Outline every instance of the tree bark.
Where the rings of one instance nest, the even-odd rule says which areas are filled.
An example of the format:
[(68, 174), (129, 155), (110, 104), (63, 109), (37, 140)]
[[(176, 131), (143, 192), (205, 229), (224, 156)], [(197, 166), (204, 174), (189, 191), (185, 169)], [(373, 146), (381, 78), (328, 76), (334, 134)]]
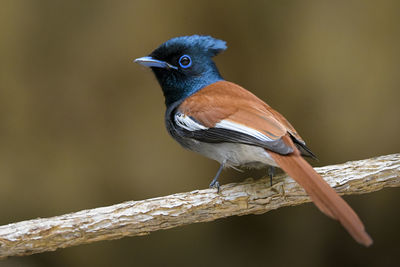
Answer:
[[(206, 222), (234, 215), (261, 214), (281, 207), (297, 205), (311, 201), (302, 188), (288, 176), (283, 174), (275, 177), (273, 186), (269, 186), (269, 178), (260, 179), (256, 181), (248, 179), (242, 183), (223, 185), (219, 194), (213, 189), (198, 190), (138, 201), (130, 201), (106, 207), (96, 208), (49, 218), (41, 218), (0, 226), (0, 260), (9, 256), (19, 256), (37, 253), (104, 240), (118, 239), (127, 236), (134, 236), (145, 235), (157, 230), (166, 229), (199, 222)], [(340, 194), (361, 194), (376, 191), (386, 187), (400, 187), (400, 154), (393, 154), (369, 159), (349, 162), (342, 164), (316, 168), (317, 172)]]

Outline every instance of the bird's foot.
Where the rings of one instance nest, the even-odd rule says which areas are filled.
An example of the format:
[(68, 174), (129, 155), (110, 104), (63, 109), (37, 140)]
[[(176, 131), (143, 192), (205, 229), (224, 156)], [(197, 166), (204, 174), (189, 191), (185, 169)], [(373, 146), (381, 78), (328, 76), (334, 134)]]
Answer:
[(218, 179), (220, 175), (225, 164), (225, 162), (222, 162), (214, 178), (210, 184), (209, 187), (212, 188), (217, 188), (217, 193), (221, 192), (220, 191), (220, 185)]
[(275, 174), (275, 167), (271, 166), (269, 166), (268, 169), (268, 174), (270, 178), (270, 184), (271, 188), (273, 184), (272, 181), (273, 177)]
[(220, 185), (218, 180), (216, 179), (215, 179), (210, 183), (209, 188), (217, 188), (217, 193), (221, 192), (220, 191)]

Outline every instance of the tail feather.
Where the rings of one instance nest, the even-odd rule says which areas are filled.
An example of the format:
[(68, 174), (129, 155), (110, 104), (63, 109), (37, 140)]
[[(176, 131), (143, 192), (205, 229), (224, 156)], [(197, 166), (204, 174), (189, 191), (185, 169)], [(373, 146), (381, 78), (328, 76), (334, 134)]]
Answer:
[[(301, 156), (299, 151), (296, 148), (293, 154), (287, 155), (282, 155), (272, 152), (270, 154), (276, 163), (290, 176), (303, 187), (317, 207), (325, 214), (334, 219), (338, 220), (356, 241), (366, 246), (370, 246), (373, 242), (369, 235), (365, 230), (364, 226), (358, 216), (354, 211), (329, 185)], [(289, 141), (288, 137), (285, 141)]]

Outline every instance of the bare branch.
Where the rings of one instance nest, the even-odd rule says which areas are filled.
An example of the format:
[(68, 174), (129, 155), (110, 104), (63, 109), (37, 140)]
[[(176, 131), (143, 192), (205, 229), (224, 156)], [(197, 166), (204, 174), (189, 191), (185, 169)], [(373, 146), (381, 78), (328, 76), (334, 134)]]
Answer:
[[(131, 201), (111, 206), (77, 212), (55, 217), (31, 220), (0, 226), (0, 257), (28, 255), (83, 244), (104, 240), (108, 240), (131, 236), (146, 235), (153, 231), (171, 228), (193, 223), (210, 221), (234, 215), (260, 214), (280, 207), (298, 205), (310, 201), (302, 188), (289, 177), (283, 174), (274, 179), (275, 184), (270, 188), (268, 179), (262, 179), (255, 181), (249, 179), (239, 184), (228, 184), (221, 187), (221, 191), (218, 195), (215, 189), (198, 190), (139, 201)], [(400, 153), (375, 158), (322, 167), (316, 169), (339, 194), (358, 194), (367, 193), (379, 190), (385, 187), (400, 187)]]

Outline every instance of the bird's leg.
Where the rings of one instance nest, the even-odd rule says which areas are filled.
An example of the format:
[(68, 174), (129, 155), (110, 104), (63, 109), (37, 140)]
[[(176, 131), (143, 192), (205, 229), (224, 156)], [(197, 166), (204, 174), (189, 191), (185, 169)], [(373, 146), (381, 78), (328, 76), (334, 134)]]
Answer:
[(273, 177), (275, 174), (275, 167), (273, 166), (269, 166), (268, 169), (268, 174), (270, 178), (270, 186), (272, 186), (272, 181)]
[(225, 162), (222, 162), (214, 178), (210, 184), (209, 187), (211, 188), (215, 188), (216, 186), (217, 190), (217, 194), (218, 192), (219, 194), (220, 186), (218, 179), (222, 171), (225, 164)]

